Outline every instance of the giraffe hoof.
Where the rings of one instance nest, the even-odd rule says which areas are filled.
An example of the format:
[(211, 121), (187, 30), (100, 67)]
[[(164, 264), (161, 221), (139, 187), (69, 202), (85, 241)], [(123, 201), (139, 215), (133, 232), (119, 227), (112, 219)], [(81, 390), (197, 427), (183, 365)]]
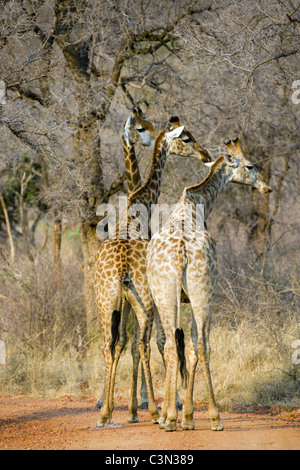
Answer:
[(193, 420), (192, 422), (188, 423), (182, 423), (181, 426), (183, 430), (193, 430), (195, 429), (195, 425)]
[(127, 421), (129, 422), (127, 423), (137, 423), (139, 421), (138, 416), (131, 416), (133, 417), (128, 417)]
[(214, 431), (223, 431), (224, 427), (222, 421), (220, 420), (212, 420), (211, 425), (211, 430)]
[(165, 431), (168, 432), (173, 432), (177, 430), (176, 423), (168, 423), (170, 424), (166, 424), (164, 428)]
[(113, 419), (111, 418), (102, 418), (104, 419), (99, 419), (97, 423), (97, 427), (105, 427), (106, 425), (110, 425), (114, 423)]
[(166, 424), (167, 423), (160, 418), (159, 422), (158, 420), (159, 427), (160, 429), (164, 429)]
[(147, 410), (148, 408), (148, 402), (142, 402), (140, 406), (140, 409), (144, 409)]
[(104, 427), (106, 423), (102, 421), (98, 421), (96, 425), (97, 428)]
[(160, 422), (160, 420), (159, 416), (157, 417), (152, 417), (152, 423), (157, 424), (161, 423)]

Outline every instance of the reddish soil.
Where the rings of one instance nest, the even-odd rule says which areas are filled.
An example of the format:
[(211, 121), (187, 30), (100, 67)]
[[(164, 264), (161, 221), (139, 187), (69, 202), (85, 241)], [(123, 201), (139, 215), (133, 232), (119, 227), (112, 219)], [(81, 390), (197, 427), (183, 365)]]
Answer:
[(64, 397), (56, 400), (31, 398), (20, 396), (0, 396), (0, 449), (21, 450), (25, 449), (40, 450), (151, 450), (208, 450), (227, 449), (300, 450), (300, 410), (283, 409), (278, 407), (267, 409), (258, 406), (249, 413), (246, 409), (240, 409), (233, 413), (220, 413), (225, 427), (223, 432), (211, 432), (205, 403), (195, 403), (195, 423), (196, 427), (194, 431), (182, 431), (180, 427), (181, 413), (179, 411), (179, 424), (177, 432), (167, 433), (152, 423), (148, 412), (139, 410), (140, 422), (135, 424), (127, 424), (126, 400), (117, 397), (114, 415), (114, 427), (95, 429), (99, 411), (94, 408), (95, 398), (77, 399), (73, 397)]

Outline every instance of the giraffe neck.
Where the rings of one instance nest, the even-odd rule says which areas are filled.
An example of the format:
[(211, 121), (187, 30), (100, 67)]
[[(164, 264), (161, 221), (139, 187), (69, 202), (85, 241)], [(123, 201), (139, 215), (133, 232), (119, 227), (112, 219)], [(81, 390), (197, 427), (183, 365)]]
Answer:
[(167, 142), (166, 135), (167, 131), (162, 131), (156, 140), (153, 153), (151, 167), (148, 176), (142, 186), (129, 197), (128, 202), (129, 207), (135, 204), (143, 204), (146, 208), (149, 215), (151, 214), (151, 205), (156, 204), (160, 195), (161, 184), (164, 167), (169, 153), (169, 143)]
[(213, 208), (217, 200), (219, 194), (222, 189), (230, 180), (230, 172), (228, 172), (228, 167), (224, 161), (224, 160), (221, 156), (221, 159), (212, 171), (208, 176), (206, 180), (204, 185), (201, 184), (197, 186), (191, 187), (187, 189), (187, 201), (196, 204), (203, 204), (204, 212), (204, 219), (206, 220)]
[(197, 217), (203, 218), (202, 222), (204, 223), (211, 212), (215, 204), (219, 194), (222, 189), (231, 179), (231, 173), (223, 157), (220, 157), (214, 164), (209, 174), (200, 184), (185, 188), (177, 208), (174, 212), (176, 213), (175, 218), (183, 220), (191, 219), (190, 222), (193, 226), (196, 222), (196, 214), (198, 213)]
[(166, 138), (167, 131), (160, 132), (160, 134), (155, 143), (152, 159), (151, 167), (148, 176), (143, 184), (139, 189), (129, 196), (127, 203), (127, 208), (117, 227), (117, 235), (121, 238), (137, 238), (141, 232), (149, 239), (149, 226), (151, 214), (151, 205), (157, 203), (160, 193), (160, 189), (163, 171), (169, 152), (169, 144)]
[(136, 157), (134, 145), (123, 135), (122, 137), (123, 145), (123, 151), (125, 162), (126, 171), (126, 175), (128, 187), (128, 191), (129, 195), (136, 191), (141, 185), (141, 178), (137, 159)]

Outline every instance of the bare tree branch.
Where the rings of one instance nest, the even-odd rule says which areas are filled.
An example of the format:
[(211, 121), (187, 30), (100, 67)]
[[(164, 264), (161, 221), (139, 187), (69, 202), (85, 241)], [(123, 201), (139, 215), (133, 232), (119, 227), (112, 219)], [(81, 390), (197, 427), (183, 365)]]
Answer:
[(10, 255), (11, 263), (13, 264), (15, 260), (15, 251), (14, 244), (11, 232), (10, 224), (6, 207), (4, 200), (0, 192), (0, 201), (4, 215), (5, 219), (7, 232), (10, 248)]

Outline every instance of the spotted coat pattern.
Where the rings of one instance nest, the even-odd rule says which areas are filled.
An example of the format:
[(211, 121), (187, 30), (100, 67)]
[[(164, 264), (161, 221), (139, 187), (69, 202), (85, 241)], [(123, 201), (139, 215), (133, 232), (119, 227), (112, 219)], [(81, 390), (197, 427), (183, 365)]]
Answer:
[[(202, 368), (208, 391), (209, 401), (209, 414), (212, 430), (220, 431), (224, 428), (215, 402), (209, 366), (209, 336), (212, 304), (218, 275), (216, 242), (204, 228), (204, 222), (212, 210), (221, 189), (230, 181), (253, 186), (262, 192), (268, 192), (272, 189), (264, 182), (260, 174), (246, 158), (239, 143), (236, 139), (235, 144), (227, 141), (227, 147), (233, 154), (222, 156), (212, 164), (209, 174), (205, 180), (198, 185), (185, 188), (178, 204), (166, 225), (152, 237), (147, 250), (147, 274), (148, 282), (166, 334), (165, 357), (167, 372), (165, 398), (159, 425), (167, 431), (176, 431), (177, 411), (176, 405), (177, 373), (179, 362), (176, 341), (176, 331), (181, 330), (180, 313), (180, 293), (182, 286), (191, 302), (192, 315), (191, 322), (192, 326), (190, 338), (186, 346), (187, 373), (188, 377), (186, 393), (183, 409), (182, 428), (187, 430), (194, 429), (193, 410), (193, 394), (195, 371), (198, 359)], [(204, 217), (201, 224), (196, 218), (196, 204), (202, 204)]]

